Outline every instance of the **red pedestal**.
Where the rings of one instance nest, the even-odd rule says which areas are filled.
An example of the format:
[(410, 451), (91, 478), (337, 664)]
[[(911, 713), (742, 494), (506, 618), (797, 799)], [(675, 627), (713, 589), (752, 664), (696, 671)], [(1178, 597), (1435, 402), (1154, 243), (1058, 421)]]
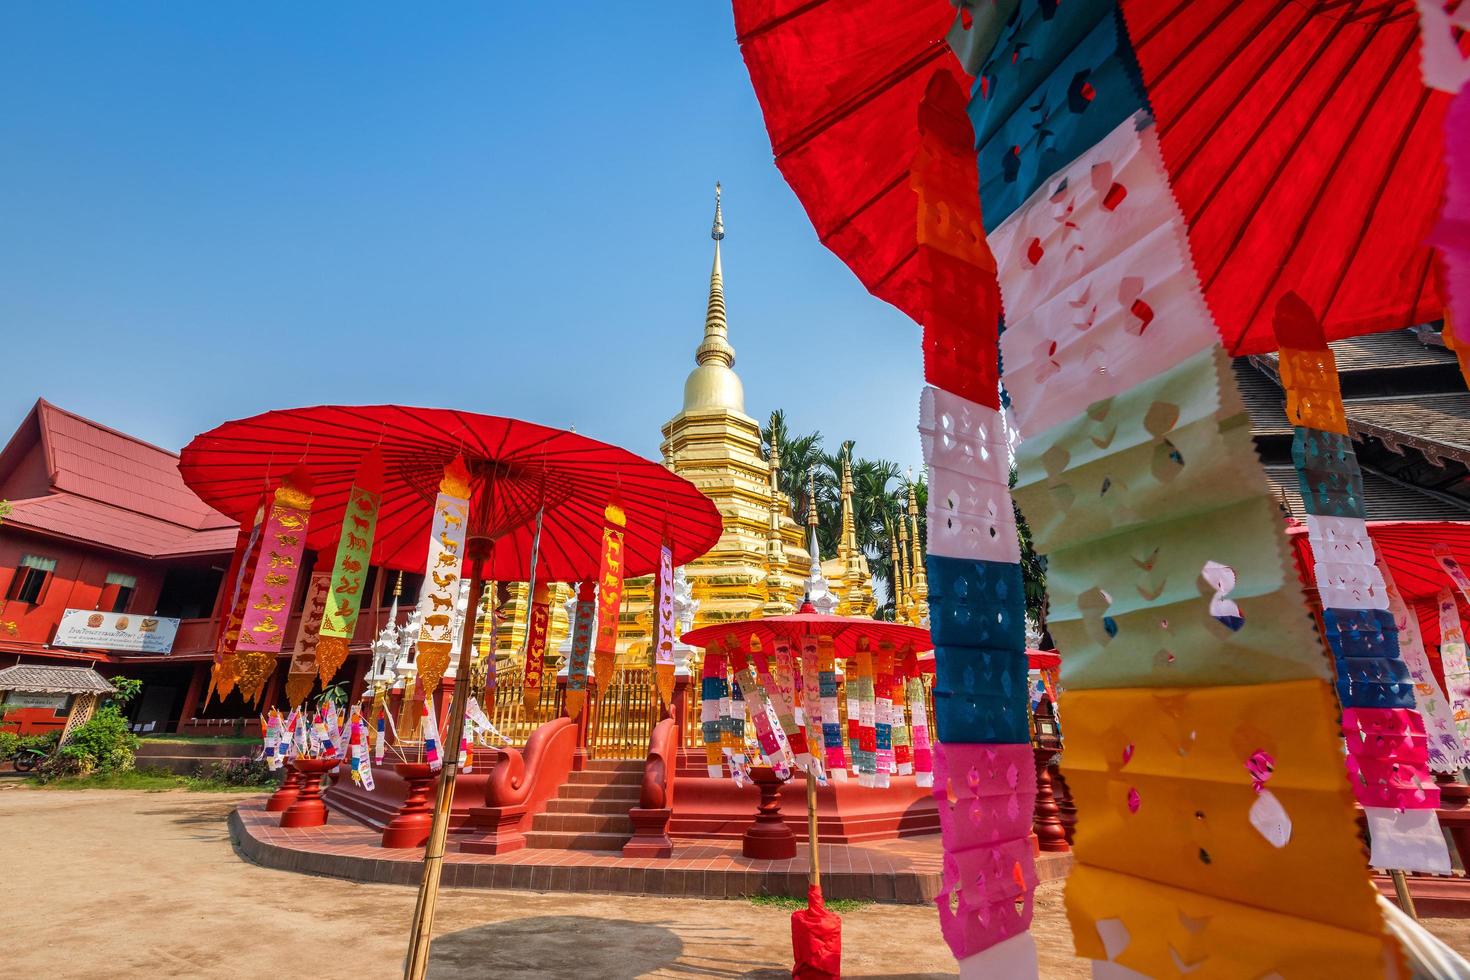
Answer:
[(1049, 764), (1056, 753), (1053, 748), (1034, 748), (1037, 788), (1034, 812), (1033, 830), (1039, 849), (1043, 852), (1064, 852), (1070, 850), (1067, 843), (1065, 830), (1060, 819), (1060, 810), (1053, 794)]
[(627, 812), (634, 829), (633, 835), (623, 848), (622, 853), (624, 857), (641, 857), (666, 858), (672, 856), (672, 842), (667, 833), (667, 829), (672, 812), (670, 808), (649, 809), (634, 807)]
[(321, 826), (327, 822), (327, 810), (321, 798), (320, 785), (322, 776), (337, 768), (342, 762), (340, 756), (320, 759), (298, 759), (291, 764), (300, 773), (300, 791), (296, 800), (283, 812), (280, 824), (281, 828), (301, 828)]
[(742, 852), (745, 857), (768, 860), (781, 860), (794, 858), (796, 853), (796, 841), (793, 832), (786, 824), (780, 814), (781, 808), (779, 793), (782, 782), (771, 768), (757, 767), (751, 770), (752, 779), (760, 790), (761, 796), (755, 820), (743, 835)]
[(286, 771), (281, 786), (268, 800), (265, 808), (267, 812), (280, 812), (285, 810), (293, 804), (299, 796), (301, 785), (301, 776), (289, 761), (286, 765)]
[(432, 809), (429, 803), (429, 795), (435, 776), (428, 763), (397, 763), (394, 767), (396, 773), (408, 783), (408, 791), (404, 803), (396, 815), (383, 831), (382, 846), (386, 848), (411, 848), (423, 846), (429, 837), (432, 820)]

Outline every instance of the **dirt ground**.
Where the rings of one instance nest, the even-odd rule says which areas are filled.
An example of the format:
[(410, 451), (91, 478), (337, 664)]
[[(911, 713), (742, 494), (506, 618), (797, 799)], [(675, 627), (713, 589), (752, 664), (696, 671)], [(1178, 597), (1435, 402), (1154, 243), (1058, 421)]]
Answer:
[[(239, 796), (177, 792), (41, 791), (15, 787), (0, 787), (0, 878), (8, 905), (3, 959), (5, 976), (226, 978), (287, 975), (342, 975), (340, 957), (351, 957), (352, 977), (400, 977), (414, 890), (271, 871), (245, 862), (233, 851), (224, 820)], [(636, 977), (773, 978), (789, 975), (789, 912), (738, 901), (680, 900), (447, 889), (441, 894), (429, 975), (437, 980), (490, 977), (631, 979)], [(872, 978), (935, 978), (958, 974), (931, 908), (871, 905), (844, 915), (844, 976)], [(1071, 940), (1061, 903), (1061, 883), (1050, 883), (1038, 891), (1034, 928), (1045, 978), (1087, 977), (1090, 971), (1070, 956)], [(1427, 924), (1458, 949), (1470, 949), (1470, 922), (1430, 919)]]

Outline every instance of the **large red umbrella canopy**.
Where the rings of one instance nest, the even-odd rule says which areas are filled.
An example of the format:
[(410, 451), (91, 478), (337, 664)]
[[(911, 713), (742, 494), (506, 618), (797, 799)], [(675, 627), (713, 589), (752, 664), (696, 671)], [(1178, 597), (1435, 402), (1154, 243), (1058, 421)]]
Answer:
[(209, 505), (242, 523), (252, 520), (263, 494), (299, 465), (311, 476), (315, 498), (306, 546), (317, 550), (336, 547), (348, 495), (363, 455), (376, 446), (384, 459), (385, 482), (372, 563), (392, 569), (423, 571), (434, 502), (445, 464), (460, 455), (471, 473), (473, 490), (469, 532), (495, 540), (484, 574), (490, 579), (517, 581), (529, 577), (534, 529), (544, 505), (537, 576), (541, 581), (580, 581), (598, 576), (605, 507), (616, 500), (626, 514), (625, 575), (644, 575), (658, 568), (661, 545), (669, 543), (676, 566), (703, 555), (717, 540), (723, 524), (715, 506), (687, 480), (631, 452), (578, 434), (513, 419), (446, 409), (376, 405), (368, 406), (319, 406), (275, 411), (225, 423), (196, 437), (182, 452), (179, 465), (185, 483)]
[[(1428, 243), (1445, 188), (1444, 127), (1451, 96), (1427, 88), (1420, 78), (1417, 12), (1412, 0), (1238, 0), (1232, 3), (1120, 0), (1121, 18), (1142, 77), (1174, 192), (1190, 230), (1191, 254), (1227, 349), (1239, 355), (1276, 349), (1271, 320), (1278, 297), (1295, 290), (1317, 311), (1329, 339), (1403, 327), (1439, 317), (1445, 304)], [(1020, 14), (997, 20), (1004, 4), (976, 4), (960, 15), (948, 0), (734, 0), (735, 27), (778, 164), (821, 239), (873, 293), (915, 317), (916, 198), (907, 178), (919, 141), (917, 110), (927, 80), (939, 69), (990, 76), (997, 65), (1035, 57), (1027, 46), (1010, 43)], [(963, 68), (943, 40), (950, 29), (961, 46), (975, 49)], [(1033, 99), (1020, 98), (1017, 111), (1034, 111)], [(1065, 3), (1051, 16), (1070, 17)]]
[(733, 640), (747, 648), (751, 637), (757, 638), (768, 653), (777, 639), (796, 641), (805, 636), (829, 636), (833, 638), (835, 656), (850, 657), (856, 653), (858, 640), (866, 637), (874, 647), (881, 642), (891, 642), (897, 650), (906, 646), (916, 653), (932, 649), (933, 643), (929, 630), (867, 618), (817, 614), (804, 605), (799, 613), (712, 624), (683, 634), (680, 639), (688, 645), (703, 648)]
[[(1433, 554), (1435, 546), (1445, 545), (1462, 566), (1470, 562), (1470, 521), (1367, 521), (1368, 531), (1376, 550), (1384, 559), (1404, 600), (1416, 612), (1424, 642), (1431, 656), (1437, 656), (1434, 648), (1439, 642), (1437, 595), (1443, 588), (1455, 587)], [(1300, 577), (1309, 586), (1315, 586), (1314, 561), (1306, 524), (1296, 524), (1287, 529), (1295, 551)]]

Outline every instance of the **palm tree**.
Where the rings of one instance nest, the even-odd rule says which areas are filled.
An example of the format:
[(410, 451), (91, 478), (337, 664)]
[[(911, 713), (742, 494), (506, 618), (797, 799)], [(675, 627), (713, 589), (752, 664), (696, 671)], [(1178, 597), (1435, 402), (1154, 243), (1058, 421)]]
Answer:
[(763, 449), (768, 456), (774, 438), (781, 460), (781, 468), (778, 478), (780, 488), (790, 501), (793, 519), (804, 527), (806, 519), (808, 474), (821, 464), (822, 456), (821, 450), (822, 436), (818, 432), (792, 437), (787, 427), (784, 411), (778, 409), (772, 413), (771, 421), (761, 429)]

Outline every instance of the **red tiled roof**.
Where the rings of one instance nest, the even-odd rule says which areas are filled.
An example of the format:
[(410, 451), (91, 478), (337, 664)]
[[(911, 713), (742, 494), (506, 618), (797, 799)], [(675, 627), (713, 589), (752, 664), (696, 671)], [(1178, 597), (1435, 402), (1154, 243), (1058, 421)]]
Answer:
[(232, 526), (199, 531), (75, 494), (57, 493), (48, 496), (13, 502), (11, 515), (5, 520), (7, 525), (95, 544), (102, 547), (152, 558), (159, 558), (232, 551), (236, 541), (236, 528)]
[(39, 400), (10, 443), (18, 449), (30, 425), (39, 436), (52, 492), (48, 495), (11, 501), (14, 510), (6, 522), (16, 527), (90, 542), (107, 548), (153, 558), (228, 552), (235, 546), (236, 524), (201, 501), (183, 482), (178, 471), (178, 455)]

